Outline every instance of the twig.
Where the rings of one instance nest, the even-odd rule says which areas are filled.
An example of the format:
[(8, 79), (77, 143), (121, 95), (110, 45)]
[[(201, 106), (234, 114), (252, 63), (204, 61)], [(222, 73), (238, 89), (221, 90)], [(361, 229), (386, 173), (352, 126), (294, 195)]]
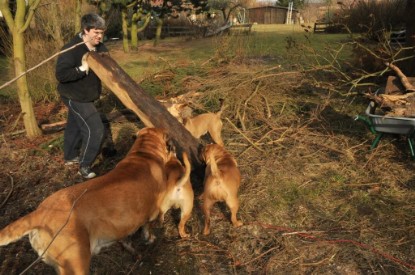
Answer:
[(254, 91), (246, 100), (244, 104), (244, 108), (242, 118), (243, 121), (245, 121), (246, 110), (248, 103), (255, 95), (258, 91), (259, 89), (259, 85), (260, 87), (261, 82), (258, 82)]
[(16, 128), (19, 121), (22, 116), (22, 114), (24, 113), (20, 112), (17, 118), (13, 124), (13, 125), (10, 131), (12, 131)]
[(269, 253), (274, 250), (278, 248), (279, 247), (274, 247), (264, 252), (258, 256), (244, 263), (240, 264), (240, 266), (248, 265), (250, 263), (257, 260), (258, 259)]
[(294, 232), (282, 233), (282, 236), (297, 235), (311, 234), (320, 233), (325, 233), (325, 231), (298, 231)]
[(269, 104), (267, 98), (261, 93), (259, 93), (263, 98), (265, 102), (267, 113), (267, 118), (271, 118), (272, 115), (271, 110), (269, 106)]
[(75, 199), (75, 200), (73, 203), (67, 218), (65, 222), (61, 227), (56, 233), (53, 237), (50, 242), (41, 255), (24, 270), (20, 273), (18, 274), (20, 275), (24, 274), (38, 262), (42, 259), (43, 256), (47, 251), (57, 237), (64, 228), (68, 223), (71, 215), (76, 204), (81, 197), (86, 193), (88, 189), (85, 189), (79, 197)]
[[(269, 137), (267, 136), (275, 130), (273, 129), (270, 130), (262, 136), (260, 140), (257, 141), (257, 144), (267, 137)], [(253, 147), (249, 146), (247, 148), (238, 155), (238, 157), (240, 157), (251, 148)]]
[(245, 135), (229, 120), (230, 119), (226, 117), (226, 119), (240, 134), (253, 146), (257, 149), (262, 152), (263, 152), (265, 151), (260, 148), (254, 143)]
[(246, 129), (244, 122), (242, 119), (240, 112), (240, 109), (241, 105), (239, 101), (238, 104), (236, 111), (236, 115), (238, 118), (241, 124), (242, 129), (245, 131)]
[(11, 181), (11, 188), (4, 201), (1, 203), (0, 208), (2, 208), (6, 203), (10, 197), (14, 189), (14, 183), (13, 178), (10, 174), (9, 176)]
[(333, 254), (331, 257), (328, 258), (325, 258), (320, 261), (312, 263), (302, 263), (301, 265), (306, 267), (307, 266), (318, 266), (327, 261), (328, 262), (332, 260), (336, 255), (338, 253)]
[(12, 136), (17, 136), (22, 134), (26, 132), (26, 130), (20, 130), (10, 133), (5, 134), (2, 136), (10, 136), (14, 137)]
[(33, 67), (20, 74), (20, 75), (7, 82), (1, 86), (0, 85), (0, 90), (14, 82), (26, 74), (35, 69), (39, 67), (50, 60), (57, 56), (74, 48), (82, 44), (88, 43), (86, 42), (81, 42), (71, 47), (61, 51), (57, 53), (46, 59), (40, 63)]

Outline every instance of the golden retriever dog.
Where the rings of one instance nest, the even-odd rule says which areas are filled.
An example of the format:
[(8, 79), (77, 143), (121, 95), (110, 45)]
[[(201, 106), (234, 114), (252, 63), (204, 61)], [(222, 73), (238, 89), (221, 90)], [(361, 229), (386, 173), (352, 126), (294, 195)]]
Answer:
[(176, 157), (175, 153), (171, 152), (169, 160), (166, 164), (167, 186), (166, 194), (161, 205), (160, 221), (163, 222), (165, 213), (171, 208), (180, 208), (181, 212), (180, 222), (178, 226), (179, 235), (182, 239), (190, 236), (185, 229), (185, 223), (189, 220), (193, 208), (194, 194), (190, 180), (191, 166), (187, 154), (183, 152), (183, 157), (184, 167)]
[(167, 136), (164, 130), (155, 128), (144, 128), (138, 132), (138, 137), (125, 158), (119, 162), (113, 170), (102, 176), (60, 190), (46, 198), (36, 210), (10, 224), (0, 231), (0, 246), (6, 245), (28, 234), (31, 245), (47, 264), (52, 265), (59, 274), (89, 274), (90, 261), (93, 254), (98, 253), (100, 249), (137, 231), (140, 227), (157, 218), (159, 214), (161, 200), (166, 188), (165, 164), (168, 159)]
[(210, 212), (213, 205), (217, 202), (226, 202), (231, 212), (231, 220), (234, 227), (238, 227), (243, 224), (236, 216), (239, 208), (238, 191), (240, 185), (241, 177), (236, 160), (221, 146), (217, 144), (209, 144), (204, 147), (200, 158), (205, 161), (206, 165), (204, 184), (204, 190), (201, 196), (203, 203), (202, 209), (205, 216), (205, 221), (203, 234), (207, 236), (210, 232)]
[(201, 114), (192, 118), (184, 118), (183, 123), (185, 128), (197, 139), (208, 132), (214, 142), (222, 146), (225, 145), (221, 137), (221, 133), (223, 124), (221, 119), (221, 115), (224, 110), (226, 106), (222, 104), (220, 111), (216, 113), (212, 113), (208, 112), (208, 113)]

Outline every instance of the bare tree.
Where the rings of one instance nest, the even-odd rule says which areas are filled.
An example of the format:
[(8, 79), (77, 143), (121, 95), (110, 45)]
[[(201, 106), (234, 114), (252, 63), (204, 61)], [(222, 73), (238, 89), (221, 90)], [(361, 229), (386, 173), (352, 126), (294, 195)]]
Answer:
[[(8, 0), (0, 0), (0, 11), (2, 12), (8, 28), (12, 36), (13, 43), (13, 59), (15, 75), (18, 76), (22, 75), (17, 81), (18, 96), (22, 112), (23, 120), (27, 136), (33, 138), (41, 135), (42, 133), (37, 123), (35, 116), (31, 97), (29, 91), (27, 80), (25, 73), (26, 69), (25, 40), (24, 33), (29, 26), (35, 11), (39, 4), (40, 0), (30, 0), (26, 2), (25, 0), (15, 0), (11, 6)], [(13, 8), (15, 8), (15, 14), (11, 13)]]

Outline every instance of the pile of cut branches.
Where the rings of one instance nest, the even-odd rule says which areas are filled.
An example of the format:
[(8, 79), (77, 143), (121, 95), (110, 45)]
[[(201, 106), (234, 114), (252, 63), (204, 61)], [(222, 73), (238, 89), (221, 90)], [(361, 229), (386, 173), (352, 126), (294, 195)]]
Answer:
[(377, 103), (387, 116), (392, 116), (411, 117), (415, 117), (415, 77), (408, 77), (395, 65), (388, 63), (386, 65), (396, 73), (397, 77), (393, 76), (389, 76), (387, 82), (384, 92), (380, 93), (372, 94), (367, 95), (370, 99)]

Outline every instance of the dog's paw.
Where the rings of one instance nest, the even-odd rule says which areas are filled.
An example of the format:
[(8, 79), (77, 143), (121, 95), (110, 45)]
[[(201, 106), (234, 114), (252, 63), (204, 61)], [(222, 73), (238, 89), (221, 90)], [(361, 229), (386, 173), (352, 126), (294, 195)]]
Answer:
[(209, 235), (210, 233), (210, 229), (209, 228), (205, 228), (203, 231), (203, 235)]
[(189, 238), (190, 236), (191, 235), (185, 232), (180, 232), (179, 234), (181, 238)]
[(156, 236), (153, 234), (149, 234), (149, 235), (146, 239), (145, 237), (145, 242), (147, 245), (152, 244), (153, 244), (156, 239)]
[(243, 225), (243, 222), (238, 220), (239, 221), (234, 222), (233, 225), (235, 227), (239, 227)]

